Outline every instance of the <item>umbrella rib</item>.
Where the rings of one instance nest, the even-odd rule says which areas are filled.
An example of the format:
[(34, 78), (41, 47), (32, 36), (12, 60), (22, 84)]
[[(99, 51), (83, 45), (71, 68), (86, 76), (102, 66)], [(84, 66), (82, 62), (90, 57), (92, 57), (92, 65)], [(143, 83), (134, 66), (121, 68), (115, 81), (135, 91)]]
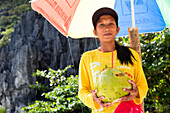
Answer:
[[(131, 7), (132, 19), (132, 28), (135, 28), (135, 21), (134, 8), (134, 0), (131, 0)], [(136, 1), (135, 0), (135, 2), (136, 2)]]

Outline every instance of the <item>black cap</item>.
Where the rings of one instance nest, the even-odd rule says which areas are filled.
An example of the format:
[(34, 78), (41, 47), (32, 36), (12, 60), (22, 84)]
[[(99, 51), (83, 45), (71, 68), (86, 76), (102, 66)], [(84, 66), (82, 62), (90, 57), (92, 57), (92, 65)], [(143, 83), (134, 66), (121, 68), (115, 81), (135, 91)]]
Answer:
[(92, 20), (94, 28), (96, 28), (97, 22), (101, 16), (106, 15), (111, 15), (115, 20), (115, 21), (118, 28), (118, 16), (116, 12), (112, 9), (107, 7), (105, 7), (98, 9), (94, 14), (93, 13)]

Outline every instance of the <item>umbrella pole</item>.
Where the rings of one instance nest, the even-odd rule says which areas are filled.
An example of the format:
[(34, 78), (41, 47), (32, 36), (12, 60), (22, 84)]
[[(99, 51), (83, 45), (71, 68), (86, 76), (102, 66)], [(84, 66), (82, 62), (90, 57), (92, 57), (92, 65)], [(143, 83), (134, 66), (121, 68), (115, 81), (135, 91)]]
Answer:
[(139, 38), (138, 27), (136, 28), (132, 28), (131, 31), (129, 26), (128, 30), (129, 38), (129, 46), (138, 52), (139, 55), (142, 62), (141, 53), (140, 40)]
[[(130, 47), (137, 51), (139, 55), (141, 60), (141, 65), (142, 63), (141, 50), (140, 42), (138, 30), (138, 26), (137, 28), (132, 28), (131, 31), (129, 26), (128, 31), (129, 37), (129, 41)], [(144, 112), (144, 99), (143, 102), (142, 101), (141, 105)]]
[(135, 28), (135, 20), (134, 7), (134, 0), (131, 0), (131, 7), (132, 19), (132, 28)]

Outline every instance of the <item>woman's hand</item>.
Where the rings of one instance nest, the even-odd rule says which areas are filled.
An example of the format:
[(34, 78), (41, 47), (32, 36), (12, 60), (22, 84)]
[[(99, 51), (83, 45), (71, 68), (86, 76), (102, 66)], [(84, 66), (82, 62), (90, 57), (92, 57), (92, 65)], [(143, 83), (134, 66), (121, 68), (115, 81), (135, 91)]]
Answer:
[(105, 103), (101, 102), (103, 101), (101, 100), (105, 98), (103, 97), (98, 98), (97, 95), (97, 90), (93, 90), (92, 92), (93, 98), (96, 102), (104, 108), (104, 107), (108, 107), (107, 108), (111, 106), (111, 103), (109, 102)]
[(129, 92), (130, 94), (126, 96), (122, 97), (117, 100), (120, 102), (125, 101), (129, 101), (134, 99), (138, 94), (139, 92), (137, 87), (134, 81), (133, 80), (129, 80), (129, 83), (133, 84), (132, 85), (132, 89), (133, 90), (124, 88), (123, 91)]

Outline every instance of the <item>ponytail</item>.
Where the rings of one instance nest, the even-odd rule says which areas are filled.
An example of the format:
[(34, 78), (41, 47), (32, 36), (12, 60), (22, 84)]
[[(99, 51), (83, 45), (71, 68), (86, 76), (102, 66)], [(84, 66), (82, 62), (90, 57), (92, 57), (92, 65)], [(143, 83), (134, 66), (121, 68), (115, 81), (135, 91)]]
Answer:
[(115, 48), (117, 51), (117, 57), (122, 65), (124, 64), (128, 65), (130, 63), (132, 66), (133, 64), (132, 58), (136, 60), (132, 53), (129, 49), (129, 47), (122, 46), (120, 45), (115, 41)]

